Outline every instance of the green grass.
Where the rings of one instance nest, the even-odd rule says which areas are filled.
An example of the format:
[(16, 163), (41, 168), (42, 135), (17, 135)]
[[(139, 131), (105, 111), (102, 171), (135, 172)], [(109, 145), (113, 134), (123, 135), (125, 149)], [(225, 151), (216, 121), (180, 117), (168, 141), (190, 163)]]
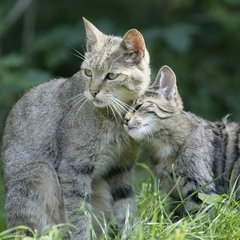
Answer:
[[(172, 221), (172, 213), (168, 211), (169, 203), (169, 199), (167, 195), (162, 193), (159, 189), (159, 182), (153, 177), (149, 177), (146, 181), (139, 186), (137, 186), (136, 197), (139, 209), (139, 219), (130, 229), (128, 220), (126, 220), (125, 228), (119, 234), (113, 224), (107, 235), (107, 225), (102, 226), (102, 229), (106, 232), (102, 238), (106, 240), (114, 239), (118, 240), (156, 240), (196, 240), (217, 240), (221, 239), (232, 240), (240, 240), (240, 213), (239, 209), (240, 205), (235, 199), (234, 191), (229, 195), (215, 195), (209, 196), (202, 194), (198, 194), (204, 203), (197, 213), (194, 218), (190, 215), (176, 221)], [(20, 230), (26, 227), (21, 226), (12, 230), (19, 230), (19, 232), (14, 235), (11, 230), (5, 230), (0, 233), (0, 239), (23, 239), (56, 240), (61, 239), (65, 230), (69, 226), (63, 225), (58, 225), (47, 231), (40, 237), (37, 237), (36, 233), (32, 231), (32, 237), (27, 237), (20, 234)], [(92, 239), (94, 239), (94, 233), (92, 230)], [(83, 211), (89, 211), (87, 208)]]

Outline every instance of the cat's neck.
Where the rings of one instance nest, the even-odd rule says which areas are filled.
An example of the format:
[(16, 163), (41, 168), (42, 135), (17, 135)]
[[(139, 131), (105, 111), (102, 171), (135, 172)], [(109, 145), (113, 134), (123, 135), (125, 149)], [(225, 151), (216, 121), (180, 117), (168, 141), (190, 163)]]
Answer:
[(120, 124), (121, 125), (122, 125), (122, 121), (124, 114), (125, 113), (121, 113), (114, 111), (114, 110), (107, 107), (103, 108), (98, 108), (97, 109), (94, 105), (93, 108), (95, 107), (97, 112), (103, 116), (104, 117), (110, 120), (115, 121), (115, 122)]

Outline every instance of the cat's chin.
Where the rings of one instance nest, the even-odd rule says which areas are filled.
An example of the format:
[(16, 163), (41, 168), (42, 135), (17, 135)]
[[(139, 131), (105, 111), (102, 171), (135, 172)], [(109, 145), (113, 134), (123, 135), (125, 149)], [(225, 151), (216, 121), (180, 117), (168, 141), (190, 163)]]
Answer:
[(138, 129), (136, 127), (132, 128), (130, 128), (124, 124), (124, 128), (125, 130), (131, 138), (138, 142), (140, 142), (144, 140), (144, 135), (139, 133)]
[(130, 130), (128, 133), (131, 138), (138, 142), (142, 142), (144, 139), (144, 135), (137, 133), (136, 131)]
[(99, 108), (103, 108), (107, 107), (107, 104), (104, 102), (100, 101), (96, 99), (92, 100), (92, 102), (93, 103), (95, 107)]

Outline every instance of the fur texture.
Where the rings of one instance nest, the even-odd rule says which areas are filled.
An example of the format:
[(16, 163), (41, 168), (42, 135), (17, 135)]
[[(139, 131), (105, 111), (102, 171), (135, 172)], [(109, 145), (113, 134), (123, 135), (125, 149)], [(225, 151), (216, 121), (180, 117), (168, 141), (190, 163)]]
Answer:
[[(130, 217), (133, 217), (137, 209), (134, 199), (132, 184), (132, 171), (138, 150), (139, 144), (134, 141), (124, 132), (121, 120), (134, 99), (144, 92), (148, 86), (150, 79), (149, 57), (142, 35), (135, 29), (129, 30), (123, 38), (105, 35), (84, 18), (87, 38), (87, 48), (80, 71), (68, 79), (56, 79), (36, 87), (25, 94), (12, 110), (7, 119), (2, 150), (4, 173), (7, 195), (5, 207), (6, 213), (7, 226), (26, 225), (34, 229), (41, 230), (58, 223), (69, 222), (75, 226), (72, 236), (78, 239), (89, 239), (89, 225), (92, 221), (90, 215), (83, 214), (81, 210), (82, 206), (87, 206), (102, 219), (102, 211), (107, 213), (106, 219), (110, 219), (112, 212), (116, 217), (120, 228), (124, 225), (126, 214), (126, 208), (130, 207)], [(95, 229), (99, 238), (101, 234), (100, 229)]]
[[(150, 150), (150, 164), (154, 172), (159, 179), (162, 187), (170, 194), (174, 201), (180, 201), (180, 194), (185, 201), (185, 208), (180, 208), (175, 212), (181, 215), (187, 211), (194, 211), (201, 202), (196, 191), (200, 191), (206, 194), (218, 194), (229, 193), (233, 184), (239, 185), (240, 163), (240, 124), (225, 121), (221, 122), (211, 122), (201, 118), (192, 113), (183, 111), (183, 104), (176, 85), (176, 78), (174, 73), (169, 67), (165, 66), (160, 69), (156, 79), (152, 86), (147, 90), (143, 96), (136, 100), (134, 111), (129, 111), (124, 118), (124, 125), (125, 129), (132, 138), (139, 141), (145, 141)], [(179, 187), (181, 194), (177, 191), (176, 182)], [(240, 192), (237, 190), (237, 198), (240, 198)]]

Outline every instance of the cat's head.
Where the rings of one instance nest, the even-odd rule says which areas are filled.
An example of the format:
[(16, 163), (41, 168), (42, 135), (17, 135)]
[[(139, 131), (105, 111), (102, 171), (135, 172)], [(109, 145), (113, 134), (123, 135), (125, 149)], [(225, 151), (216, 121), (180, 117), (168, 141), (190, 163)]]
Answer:
[(144, 40), (141, 34), (135, 29), (131, 29), (122, 37), (124, 38), (106, 35), (100, 31), (91, 23), (88, 20), (84, 19), (87, 39), (86, 50), (83, 62), (81, 66), (81, 75), (85, 82), (85, 95), (97, 108), (104, 108), (108, 107), (114, 111), (121, 112), (126, 110), (126, 104), (131, 104), (132, 101), (141, 95), (145, 91), (149, 84), (150, 78), (149, 55), (146, 49)]
[(182, 101), (177, 89), (176, 81), (176, 77), (173, 71), (167, 66), (163, 66), (159, 71), (159, 72), (154, 83), (148, 88), (144, 94), (137, 99), (134, 104), (134, 108), (126, 114), (123, 121), (125, 129), (132, 138), (136, 140), (152, 139), (156, 136), (169, 134), (176, 125), (176, 120), (179, 114), (183, 111), (183, 106)]

